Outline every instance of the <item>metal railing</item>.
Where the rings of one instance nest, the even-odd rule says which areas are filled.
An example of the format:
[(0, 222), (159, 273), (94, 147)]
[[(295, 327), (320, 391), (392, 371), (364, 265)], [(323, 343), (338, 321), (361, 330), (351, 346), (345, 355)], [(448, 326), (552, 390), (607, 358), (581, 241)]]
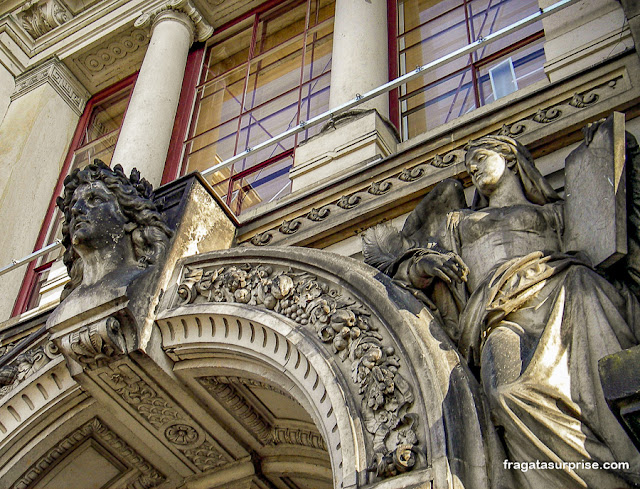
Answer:
[[(339, 106), (300, 123), (296, 126), (284, 132), (215, 165), (201, 172), (202, 176), (206, 178), (219, 170), (245, 158), (251, 154), (278, 143), (313, 126), (329, 121), (335, 117), (365, 102), (390, 91), (426, 73), (473, 52), (481, 47), (497, 41), (521, 29), (553, 14), (580, 1), (581, 0), (561, 0), (548, 7), (543, 8), (521, 20), (477, 40), (455, 51), (424, 65), (417, 67), (412, 71), (374, 89), (364, 94), (357, 94), (355, 98)], [(56, 250), (62, 246), (59, 240), (53, 243), (11, 263), (0, 269), (0, 275), (26, 264), (49, 252)]]

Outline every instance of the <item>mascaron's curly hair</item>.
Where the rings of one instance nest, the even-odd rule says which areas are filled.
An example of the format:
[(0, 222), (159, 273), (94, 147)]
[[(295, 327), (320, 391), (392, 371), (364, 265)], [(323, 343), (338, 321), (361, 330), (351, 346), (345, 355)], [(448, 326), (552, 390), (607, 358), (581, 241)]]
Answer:
[(131, 171), (131, 177), (127, 178), (121, 166), (117, 165), (112, 169), (99, 159), (95, 159), (93, 163), (81, 170), (76, 169), (64, 179), (64, 195), (57, 198), (56, 203), (65, 216), (62, 231), (63, 237), (62, 242), (65, 247), (63, 261), (67, 268), (71, 281), (65, 286), (61, 299), (66, 298), (83, 280), (83, 265), (82, 260), (71, 244), (71, 235), (69, 227), (71, 220), (71, 202), (75, 191), (80, 185), (101, 181), (115, 196), (122, 212), (128, 221), (124, 226), (126, 232), (131, 235), (133, 249), (139, 268), (145, 268), (156, 261), (164, 252), (173, 233), (168, 227), (151, 199), (153, 192), (151, 184), (143, 178), (135, 168)]

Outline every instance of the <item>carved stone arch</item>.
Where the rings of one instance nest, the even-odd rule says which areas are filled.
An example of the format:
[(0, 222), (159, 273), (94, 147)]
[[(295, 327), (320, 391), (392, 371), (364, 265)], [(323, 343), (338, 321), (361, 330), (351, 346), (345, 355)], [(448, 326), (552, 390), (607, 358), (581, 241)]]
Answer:
[[(222, 365), (214, 361), (217, 352), (234, 352), (249, 360), (244, 374), (257, 374), (253, 365), (267, 365), (289, 382), (286, 387), (299, 397), (323, 435), (329, 451), (335, 487), (360, 487), (391, 477), (398, 477), (399, 486), (431, 480), (436, 488), (460, 487), (489, 488), (490, 449), (486, 440), (491, 439), (479, 387), (454, 346), (424, 304), (372, 268), (354, 260), (311, 248), (241, 248), (193, 256), (179, 263), (161, 302), (156, 320), (162, 333), (162, 348), (175, 362), (174, 371), (195, 386), (198, 375)], [(278, 377), (267, 374), (266, 382), (276, 382)], [(242, 369), (240, 361), (233, 368)]]
[[(163, 313), (157, 321), (162, 332), (163, 346), (175, 362), (174, 369), (186, 383), (196, 390), (194, 383), (204, 382), (208, 374), (228, 376), (237, 375), (244, 379), (262, 381), (292, 395), (310, 415), (321, 432), (331, 458), (333, 470), (334, 487), (356, 487), (356, 472), (364, 470), (363, 434), (361, 428), (352, 422), (357, 419), (355, 406), (349, 397), (345, 396), (347, 379), (331, 363), (320, 349), (309, 346), (312, 342), (293, 325), (272, 313), (250, 309), (234, 304), (196, 304)], [(348, 459), (362, 461), (356, 465), (344, 465), (343, 460), (348, 453)], [(228, 354), (222, 361), (217, 354)]]

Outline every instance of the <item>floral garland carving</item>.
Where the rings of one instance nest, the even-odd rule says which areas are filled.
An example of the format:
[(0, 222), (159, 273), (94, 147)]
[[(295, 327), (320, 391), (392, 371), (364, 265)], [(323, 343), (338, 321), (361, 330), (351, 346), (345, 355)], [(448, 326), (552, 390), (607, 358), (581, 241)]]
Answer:
[(415, 462), (415, 452), (418, 441), (414, 428), (417, 419), (407, 412), (414, 400), (411, 386), (398, 372), (400, 361), (393, 347), (389, 345), (370, 318), (371, 314), (364, 305), (308, 273), (291, 270), (274, 270), (270, 265), (227, 265), (211, 269), (186, 267), (184, 277), (178, 288), (178, 302), (182, 305), (198, 302), (230, 302), (265, 308), (293, 320), (302, 327), (312, 329), (340, 360), (350, 362), (351, 376), (362, 398), (361, 405), (366, 430), (373, 435), (375, 456), (369, 468), (381, 477), (387, 477), (411, 470)]

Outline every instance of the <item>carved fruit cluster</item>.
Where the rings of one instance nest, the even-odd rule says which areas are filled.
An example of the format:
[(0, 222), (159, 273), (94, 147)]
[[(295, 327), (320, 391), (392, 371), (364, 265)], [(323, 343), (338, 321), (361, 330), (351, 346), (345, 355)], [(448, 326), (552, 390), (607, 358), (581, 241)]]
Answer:
[(362, 397), (362, 409), (367, 431), (374, 435), (374, 449), (377, 454), (371, 469), (381, 476), (391, 476), (411, 469), (415, 463), (414, 452), (418, 441), (413, 429), (416, 419), (406, 413), (413, 401), (412, 388), (398, 372), (400, 363), (393, 346), (385, 345), (383, 336), (379, 333), (366, 308), (353, 298), (346, 296), (311, 274), (289, 270), (276, 272), (271, 266), (232, 265), (214, 269), (186, 268), (184, 278), (177, 291), (181, 304), (191, 304), (198, 299), (210, 302), (232, 302), (265, 308), (287, 317), (301, 326), (313, 328), (318, 337), (343, 361), (349, 359), (353, 381)]

